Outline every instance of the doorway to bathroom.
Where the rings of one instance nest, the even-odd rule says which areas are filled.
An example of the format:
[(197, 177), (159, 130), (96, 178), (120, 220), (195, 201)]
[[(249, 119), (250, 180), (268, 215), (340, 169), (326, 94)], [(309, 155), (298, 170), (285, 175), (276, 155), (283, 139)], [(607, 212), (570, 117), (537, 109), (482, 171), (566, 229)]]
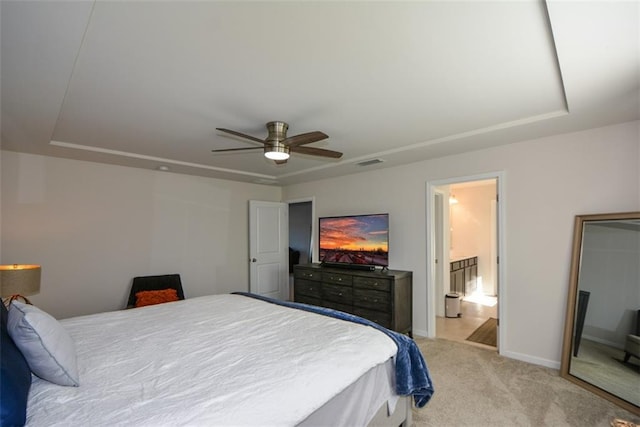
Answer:
[(500, 221), (499, 208), (499, 175), (489, 175), (429, 183), (430, 203), (429, 209), (430, 215), (428, 231), (430, 244), (428, 293), (434, 302), (428, 306), (428, 322), (431, 336), (497, 349), (499, 341), (499, 303), (500, 299), (499, 238)]

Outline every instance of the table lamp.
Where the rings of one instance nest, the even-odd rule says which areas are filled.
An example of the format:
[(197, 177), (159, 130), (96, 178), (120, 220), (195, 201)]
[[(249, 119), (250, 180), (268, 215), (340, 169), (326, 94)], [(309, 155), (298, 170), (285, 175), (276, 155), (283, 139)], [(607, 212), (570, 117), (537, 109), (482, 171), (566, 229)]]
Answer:
[(33, 265), (14, 264), (10, 265), (0, 265), (0, 295), (8, 306), (14, 300), (20, 298), (24, 300), (26, 304), (32, 304), (25, 296), (39, 293), (40, 287), (41, 269), (40, 265)]

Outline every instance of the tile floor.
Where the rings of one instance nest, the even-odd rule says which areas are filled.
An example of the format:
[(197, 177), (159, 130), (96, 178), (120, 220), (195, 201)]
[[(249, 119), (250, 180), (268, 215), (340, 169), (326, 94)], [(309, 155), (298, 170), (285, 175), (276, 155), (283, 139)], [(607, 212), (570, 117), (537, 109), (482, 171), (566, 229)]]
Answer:
[(497, 298), (495, 297), (474, 294), (464, 298), (460, 302), (460, 309), (462, 316), (458, 318), (436, 317), (436, 337), (461, 342), (486, 348), (495, 349), (494, 347), (468, 341), (465, 340), (474, 330), (485, 322), (490, 317), (497, 318)]

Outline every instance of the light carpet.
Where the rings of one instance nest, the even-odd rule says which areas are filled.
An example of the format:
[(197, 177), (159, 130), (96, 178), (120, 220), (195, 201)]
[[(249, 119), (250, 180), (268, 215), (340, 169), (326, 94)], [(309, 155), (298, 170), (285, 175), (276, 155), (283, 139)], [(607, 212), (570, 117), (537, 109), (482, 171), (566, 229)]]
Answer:
[(413, 411), (413, 426), (478, 426), (574, 426), (578, 427), (599, 426), (607, 427), (614, 418), (619, 418), (640, 424), (640, 418), (600, 397), (583, 389), (559, 376), (559, 371), (500, 356), (494, 351), (467, 344), (441, 339), (432, 340), (420, 338), (416, 340), (424, 355), (432, 375), (435, 391), (433, 398), (423, 409)]

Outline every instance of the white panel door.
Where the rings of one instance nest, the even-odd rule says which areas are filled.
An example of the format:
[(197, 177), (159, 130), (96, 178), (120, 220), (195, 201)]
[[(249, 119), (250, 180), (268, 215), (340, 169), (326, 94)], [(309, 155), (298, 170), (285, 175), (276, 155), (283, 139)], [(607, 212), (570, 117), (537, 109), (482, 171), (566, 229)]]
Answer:
[(249, 204), (250, 214), (249, 212), (250, 225), (249, 236), (250, 240), (249, 244), (250, 280), (249, 288), (250, 292), (282, 300), (287, 299), (288, 279), (288, 205), (284, 203), (259, 201), (250, 200)]

